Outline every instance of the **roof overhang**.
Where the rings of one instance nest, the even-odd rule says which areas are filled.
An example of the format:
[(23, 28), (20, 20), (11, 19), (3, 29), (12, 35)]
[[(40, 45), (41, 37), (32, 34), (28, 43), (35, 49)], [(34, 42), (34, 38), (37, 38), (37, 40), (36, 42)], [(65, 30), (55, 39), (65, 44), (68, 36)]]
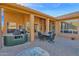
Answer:
[(61, 16), (55, 18), (59, 20), (59, 21), (70, 20), (79, 19), (79, 12), (76, 12), (68, 14)]
[(34, 14), (35, 16), (39, 16), (39, 17), (53, 19), (51, 20), (56, 21), (56, 18), (53, 17), (43, 13), (32, 9), (21, 5), (20, 4), (12, 3), (0, 3), (0, 8), (6, 8), (12, 10), (16, 10), (14, 11), (20, 12), (26, 14)]

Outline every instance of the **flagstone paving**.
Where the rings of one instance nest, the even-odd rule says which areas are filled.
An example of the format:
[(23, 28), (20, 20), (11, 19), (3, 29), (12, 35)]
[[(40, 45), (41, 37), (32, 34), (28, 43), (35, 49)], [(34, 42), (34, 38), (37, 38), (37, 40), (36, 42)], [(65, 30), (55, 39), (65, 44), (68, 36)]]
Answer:
[[(8, 47), (4, 47), (1, 49), (0, 50), (0, 55), (3, 56), (15, 56), (19, 53), (25, 50), (26, 52), (29, 48), (38, 47), (39, 47), (48, 52), (50, 56), (79, 56), (79, 40), (70, 40), (67, 38), (60, 37), (56, 37), (55, 39), (55, 43), (50, 42), (50, 43), (46, 41), (41, 41), (38, 39), (36, 39), (34, 43), (27, 42), (27, 43), (19, 45)], [(22, 55), (26, 56), (27, 55), (22, 53)], [(29, 52), (28, 51), (28, 53), (29, 53)]]

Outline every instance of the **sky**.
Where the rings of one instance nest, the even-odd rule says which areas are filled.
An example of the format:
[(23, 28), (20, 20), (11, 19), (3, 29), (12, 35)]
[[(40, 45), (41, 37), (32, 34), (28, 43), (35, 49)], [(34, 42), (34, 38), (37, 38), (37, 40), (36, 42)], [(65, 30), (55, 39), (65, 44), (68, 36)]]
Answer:
[(26, 4), (21, 4), (25, 6), (36, 10), (42, 12), (51, 16), (57, 17), (58, 16), (64, 15), (70, 13), (79, 11), (79, 3), (24, 3)]

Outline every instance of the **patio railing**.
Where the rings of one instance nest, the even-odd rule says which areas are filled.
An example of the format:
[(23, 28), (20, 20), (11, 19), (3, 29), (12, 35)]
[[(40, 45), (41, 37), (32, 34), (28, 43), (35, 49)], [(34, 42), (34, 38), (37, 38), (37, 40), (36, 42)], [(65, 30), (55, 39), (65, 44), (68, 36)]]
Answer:
[(61, 30), (62, 33), (69, 33), (74, 34), (78, 34), (78, 31), (74, 30)]

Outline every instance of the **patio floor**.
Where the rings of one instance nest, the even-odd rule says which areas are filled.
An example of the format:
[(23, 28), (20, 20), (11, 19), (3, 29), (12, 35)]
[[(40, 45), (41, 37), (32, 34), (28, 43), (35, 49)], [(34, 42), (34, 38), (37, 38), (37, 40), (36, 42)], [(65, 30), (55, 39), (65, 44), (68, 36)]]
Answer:
[(55, 39), (55, 43), (49, 43), (46, 41), (41, 41), (38, 39), (36, 39), (34, 43), (30, 44), (32, 43), (28, 42), (24, 44), (13, 46), (9, 47), (5, 47), (1, 49), (0, 50), (0, 56), (17, 56), (15, 55), (22, 51), (29, 48), (35, 47), (39, 47), (47, 51), (50, 55), (51, 56), (79, 56), (79, 40), (70, 40), (66, 38), (60, 37), (56, 37)]

